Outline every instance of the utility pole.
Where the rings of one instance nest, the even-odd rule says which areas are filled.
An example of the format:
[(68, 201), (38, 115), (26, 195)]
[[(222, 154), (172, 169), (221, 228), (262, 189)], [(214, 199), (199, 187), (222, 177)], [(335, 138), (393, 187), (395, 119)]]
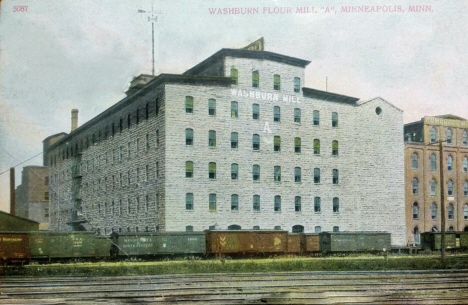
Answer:
[(156, 21), (157, 23), (158, 17), (156, 14), (160, 14), (160, 12), (156, 12), (153, 10), (153, 6), (152, 4), (151, 12), (142, 10), (140, 9), (139, 8), (138, 13), (147, 13), (149, 14), (147, 18), (149, 23), (150, 21), (152, 25), (152, 76), (155, 76), (155, 67), (154, 40), (154, 25)]
[(445, 266), (445, 245), (446, 247), (445, 238), (445, 200), (444, 202), (445, 192), (444, 170), (443, 153), (443, 140), (439, 141), (439, 162), (440, 170), (439, 168), (440, 174), (440, 193), (441, 205), (440, 203), (441, 209), (441, 261), (443, 266)]

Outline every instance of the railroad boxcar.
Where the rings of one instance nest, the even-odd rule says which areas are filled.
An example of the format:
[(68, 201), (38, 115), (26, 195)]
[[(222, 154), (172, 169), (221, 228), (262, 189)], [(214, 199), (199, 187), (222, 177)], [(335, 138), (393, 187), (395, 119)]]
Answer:
[[(423, 248), (427, 249), (436, 250), (440, 250), (441, 248), (441, 235), (443, 235), (439, 232), (425, 232), (420, 234), (421, 240), (421, 244)], [(456, 236), (455, 232), (445, 232), (445, 247), (446, 249), (457, 248), (456, 241)]]
[(26, 264), (29, 263), (31, 256), (29, 245), (29, 237), (28, 233), (24, 232), (0, 232), (0, 265), (14, 263)]
[(55, 259), (84, 258), (109, 256), (110, 244), (109, 239), (95, 236), (95, 234), (91, 232), (56, 232), (38, 231), (36, 232), (29, 232), (30, 240), (31, 256), (36, 259)]
[(368, 252), (381, 251), (384, 249), (390, 249), (391, 245), (391, 234), (386, 232), (323, 232), (319, 234), (320, 244), (320, 252)]
[(115, 233), (114, 231), (111, 235), (113, 245), (112, 248), (113, 255), (124, 256), (145, 256), (156, 255), (158, 252), (158, 241), (157, 243), (158, 234), (154, 232), (131, 232)]
[(265, 254), (286, 253), (288, 248), (288, 232), (280, 230), (232, 230), (228, 231), (220, 230), (205, 230), (206, 238), (206, 248), (207, 254), (223, 255), (226, 254), (236, 255), (247, 254)]
[(303, 247), (302, 242), (303, 244), (303, 238), (302, 234), (293, 233), (289, 233), (288, 236), (288, 242), (287, 253), (296, 254), (302, 253)]
[(303, 252), (310, 253), (312, 253), (311, 254), (320, 252), (320, 243), (319, 234), (317, 233), (306, 233), (308, 234), (303, 234)]
[(459, 232), (458, 235), (459, 243), (459, 247), (463, 249), (467, 249), (468, 247), (468, 232)]
[(204, 232), (169, 232), (159, 234), (156, 239), (157, 245), (157, 253), (163, 255), (168, 255), (172, 254), (176, 255), (181, 254), (196, 254), (198, 255), (206, 253), (206, 243), (205, 236)]

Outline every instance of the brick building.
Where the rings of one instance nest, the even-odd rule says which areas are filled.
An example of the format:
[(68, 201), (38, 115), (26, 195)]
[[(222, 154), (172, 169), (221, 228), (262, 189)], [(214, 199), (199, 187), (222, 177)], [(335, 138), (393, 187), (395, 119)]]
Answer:
[(15, 215), (24, 218), (30, 219), (47, 226), (49, 219), (49, 171), (47, 167), (43, 166), (27, 166), (23, 168), (22, 173), (21, 184), (16, 188), (15, 195), (16, 200), (15, 211)]
[(181, 75), (163, 74), (145, 82), (140, 90), (129, 90), (127, 97), (45, 149), (46, 162), (50, 170), (51, 192), (51, 226), (52, 230), (95, 229), (108, 234), (111, 230), (130, 231), (201, 231), (209, 228), (228, 229), (283, 229), (296, 232), (343, 231), (391, 231), (393, 244), (406, 243), (405, 231), (403, 130), (402, 111), (380, 98), (364, 101), (351, 97), (303, 87), (306, 66), (309, 61), (265, 51), (262, 40), (243, 49), (223, 49)]
[(440, 186), (441, 181), (440, 176), (439, 141), (443, 141), (443, 170), (445, 191), (446, 221), (446, 230), (453, 231), (468, 231), (468, 120), (452, 115), (443, 115), (432, 117), (425, 117), (418, 121), (404, 125), (405, 140), (406, 204), (406, 222), (408, 243), (420, 243), (419, 236), (420, 232), (440, 231), (441, 227), (440, 210), (441, 205)]

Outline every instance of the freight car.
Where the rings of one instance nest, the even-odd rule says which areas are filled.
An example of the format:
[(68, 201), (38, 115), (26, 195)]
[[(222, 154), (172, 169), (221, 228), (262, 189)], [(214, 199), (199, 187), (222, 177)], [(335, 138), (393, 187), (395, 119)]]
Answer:
[[(439, 232), (423, 232), (425, 233), (421, 233), (421, 246), (425, 249), (435, 250), (439, 250), (442, 248), (441, 245), (441, 235), (443, 235)], [(451, 249), (458, 248), (457, 243), (456, 237), (456, 233), (454, 232), (445, 232), (445, 248), (447, 249)]]
[(320, 244), (320, 251), (323, 253), (334, 253), (338, 252), (342, 253), (349, 252), (373, 252), (382, 251), (385, 249), (390, 249), (391, 245), (391, 234), (386, 232), (323, 232), (319, 234)]
[(29, 234), (25, 232), (0, 232), (0, 265), (13, 264), (26, 264), (30, 262), (31, 256), (29, 245)]

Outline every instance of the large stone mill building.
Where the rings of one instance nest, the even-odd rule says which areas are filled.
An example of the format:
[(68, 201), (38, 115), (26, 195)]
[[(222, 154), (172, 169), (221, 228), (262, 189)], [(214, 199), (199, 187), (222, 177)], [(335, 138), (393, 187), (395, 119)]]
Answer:
[(223, 49), (182, 74), (161, 74), (153, 78), (143, 75), (134, 80), (127, 97), (67, 135), (50, 136), (44, 143), (46, 163), (50, 169), (51, 230), (88, 229), (108, 234), (112, 231), (199, 231), (211, 228), (224, 229), (281, 229), (297, 232), (346, 231), (386, 231), (392, 233), (392, 244), (405, 245), (404, 151), (402, 111), (380, 98), (361, 101), (356, 98), (303, 87), (306, 67), (309, 61), (265, 51), (262, 39), (242, 49)]

